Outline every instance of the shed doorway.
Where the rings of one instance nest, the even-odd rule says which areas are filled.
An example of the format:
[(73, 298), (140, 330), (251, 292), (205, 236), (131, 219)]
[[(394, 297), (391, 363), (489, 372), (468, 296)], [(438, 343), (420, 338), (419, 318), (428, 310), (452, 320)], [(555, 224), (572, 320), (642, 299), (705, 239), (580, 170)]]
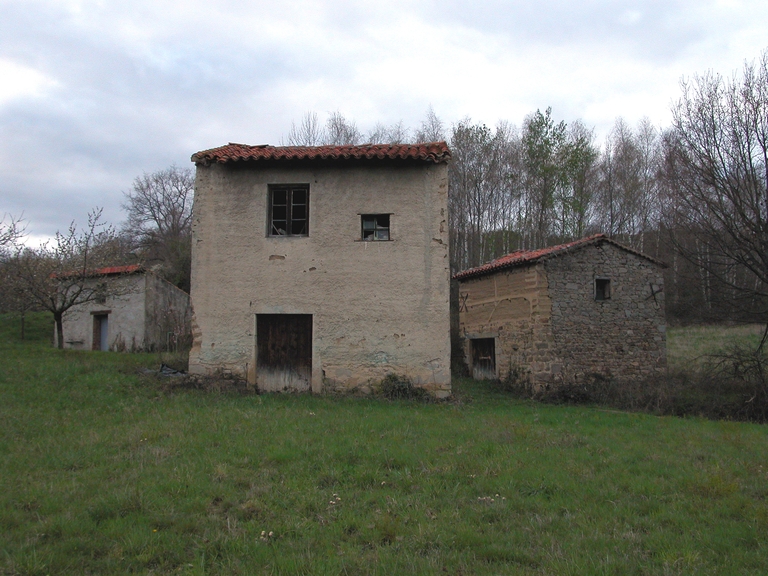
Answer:
[(260, 391), (308, 391), (311, 385), (312, 347), (312, 314), (256, 314), (257, 361), (256, 366), (256, 385)]
[(479, 338), (470, 340), (472, 364), (472, 375), (475, 380), (492, 380), (497, 378), (496, 372), (495, 353), (495, 338)]
[(93, 314), (93, 331), (92, 350), (101, 351), (109, 351), (109, 343), (108, 316), (107, 312), (102, 314)]

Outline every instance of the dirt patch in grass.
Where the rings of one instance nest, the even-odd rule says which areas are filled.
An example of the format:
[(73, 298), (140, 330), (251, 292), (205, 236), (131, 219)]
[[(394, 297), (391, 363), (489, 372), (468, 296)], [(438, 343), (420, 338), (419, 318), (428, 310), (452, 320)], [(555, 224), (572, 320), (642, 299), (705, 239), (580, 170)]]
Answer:
[(166, 394), (172, 394), (178, 392), (193, 390), (211, 394), (218, 394), (253, 395), (258, 394), (256, 387), (247, 383), (244, 379), (228, 374), (201, 375), (181, 374), (165, 376), (155, 372), (151, 377), (156, 380), (161, 391)]

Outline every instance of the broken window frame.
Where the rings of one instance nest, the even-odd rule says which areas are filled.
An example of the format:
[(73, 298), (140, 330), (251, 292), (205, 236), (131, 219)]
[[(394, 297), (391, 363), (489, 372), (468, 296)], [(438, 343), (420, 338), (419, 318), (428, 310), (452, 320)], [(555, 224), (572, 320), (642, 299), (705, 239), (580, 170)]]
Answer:
[[(360, 214), (361, 230), (361, 240), (367, 242), (376, 241), (380, 242), (385, 241), (391, 241), (391, 213), (377, 213), (373, 214)], [(367, 228), (366, 224), (371, 224)]]
[[(269, 185), (269, 201), (267, 231), (268, 237), (309, 237), (309, 205), (310, 195), (309, 184), (292, 184), (284, 185)], [(282, 223), (284, 227), (279, 227), (278, 223)]]
[(611, 299), (611, 283), (609, 278), (601, 277), (596, 277), (594, 283), (594, 299), (597, 301), (605, 301)]

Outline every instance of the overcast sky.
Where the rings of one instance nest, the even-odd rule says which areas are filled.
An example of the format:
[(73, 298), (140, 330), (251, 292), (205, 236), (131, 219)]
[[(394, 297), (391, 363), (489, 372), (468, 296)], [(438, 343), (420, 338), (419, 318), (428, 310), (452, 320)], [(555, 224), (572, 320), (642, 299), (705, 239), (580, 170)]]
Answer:
[(551, 106), (556, 120), (583, 120), (602, 139), (619, 115), (633, 125), (645, 115), (660, 127), (670, 124), (670, 104), (678, 98), (680, 78), (711, 70), (729, 76), (768, 47), (768, 1), (587, 1), (549, 0), (508, 2), (410, 1), (226, 1), (0, 0), (0, 213), (23, 214), (34, 239), (65, 228), (73, 220), (83, 224), (90, 208), (101, 205), (108, 220), (117, 225), (124, 219), (120, 205), (135, 176), (175, 165), (188, 166), (191, 153), (231, 142), (280, 144), (306, 111), (316, 111), (322, 121), (329, 112), (339, 111), (366, 132), (379, 122), (417, 127), (431, 105), (448, 127), (464, 117), (493, 126), (501, 119), (520, 126), (528, 113)]

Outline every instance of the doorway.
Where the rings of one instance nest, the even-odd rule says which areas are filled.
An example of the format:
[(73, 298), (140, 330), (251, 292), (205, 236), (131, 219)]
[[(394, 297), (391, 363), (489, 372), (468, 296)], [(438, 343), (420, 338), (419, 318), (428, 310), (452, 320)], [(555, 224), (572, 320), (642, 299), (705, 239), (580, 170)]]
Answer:
[(474, 379), (481, 380), (492, 380), (497, 378), (495, 360), (495, 338), (479, 338), (477, 339), (471, 339), (472, 375)]
[(92, 350), (103, 351), (109, 351), (109, 340), (108, 336), (109, 332), (108, 325), (109, 325), (108, 314), (93, 314), (93, 331)]
[(260, 391), (308, 391), (311, 386), (312, 349), (312, 333), (313, 317), (309, 314), (256, 314), (257, 338), (256, 383)]

